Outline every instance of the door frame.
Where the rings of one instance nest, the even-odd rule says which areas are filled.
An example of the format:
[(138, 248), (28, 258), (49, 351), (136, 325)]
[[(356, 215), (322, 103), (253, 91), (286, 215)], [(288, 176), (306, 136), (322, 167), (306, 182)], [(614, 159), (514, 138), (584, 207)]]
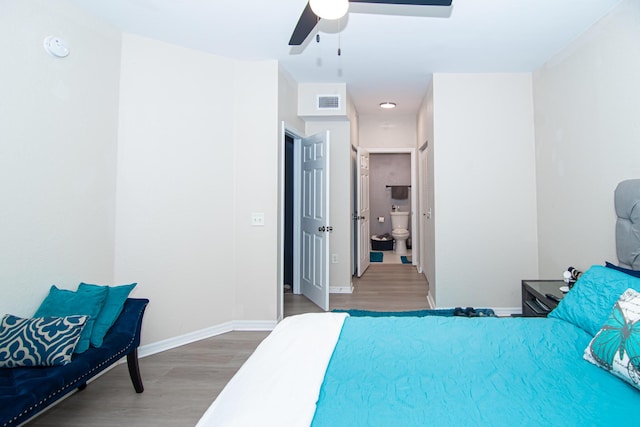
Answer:
[(299, 195), (300, 187), (300, 142), (303, 137), (303, 133), (283, 121), (281, 124), (279, 150), (278, 184), (278, 255), (277, 288), (277, 318), (280, 322), (284, 316), (284, 289), (283, 285), (284, 277), (284, 237), (285, 183), (285, 137), (288, 136), (294, 139), (294, 167), (293, 178), (294, 182), (293, 199), (294, 197), (293, 206), (294, 211), (293, 220), (293, 258), (292, 260), (294, 268), (293, 275), (293, 294), (300, 294), (300, 283), (299, 278), (300, 270), (299, 263), (300, 257), (299, 250), (300, 244), (299, 240), (300, 220), (300, 199)]
[[(374, 147), (363, 147), (371, 154), (410, 154), (411, 172), (411, 186), (410, 190), (411, 196), (411, 224), (412, 234), (411, 232), (412, 244), (411, 251), (412, 263), (416, 268), (421, 269), (418, 260), (420, 253), (419, 245), (417, 241), (420, 235), (420, 229), (416, 219), (418, 214), (417, 203), (418, 198), (417, 183), (417, 174), (416, 149), (408, 147), (382, 147), (378, 148)], [(355, 253), (356, 260), (359, 254)], [(357, 252), (357, 247), (353, 251)], [(357, 193), (354, 197), (358, 197)]]
[(276, 308), (277, 320), (281, 321), (284, 317), (284, 257), (285, 223), (284, 219), (285, 203), (285, 155), (286, 135), (294, 139), (293, 192), (293, 260), (293, 294), (301, 294), (300, 277), (300, 249), (301, 245), (300, 236), (302, 208), (301, 203), (301, 142), (305, 134), (283, 120), (280, 125), (280, 141), (278, 145), (278, 210), (277, 279), (277, 301)]
[[(420, 250), (418, 270), (420, 274), (424, 273), (427, 263), (426, 256), (427, 252), (426, 247), (427, 230), (426, 229), (426, 221), (431, 219), (432, 211), (429, 199), (429, 189), (427, 183), (427, 175), (428, 171), (427, 166), (427, 158), (422, 156), (428, 156), (429, 143), (428, 140), (419, 148), (418, 160), (419, 164), (419, 210), (419, 216)], [(432, 307), (436, 307), (433, 303)]]

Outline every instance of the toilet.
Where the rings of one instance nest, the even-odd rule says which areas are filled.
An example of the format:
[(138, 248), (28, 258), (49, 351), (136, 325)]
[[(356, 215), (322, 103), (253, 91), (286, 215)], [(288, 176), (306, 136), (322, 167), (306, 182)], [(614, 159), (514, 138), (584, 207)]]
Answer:
[(391, 219), (392, 230), (391, 234), (395, 241), (395, 253), (402, 255), (407, 253), (406, 242), (410, 234), (408, 230), (409, 212), (397, 212), (395, 211), (390, 213)]

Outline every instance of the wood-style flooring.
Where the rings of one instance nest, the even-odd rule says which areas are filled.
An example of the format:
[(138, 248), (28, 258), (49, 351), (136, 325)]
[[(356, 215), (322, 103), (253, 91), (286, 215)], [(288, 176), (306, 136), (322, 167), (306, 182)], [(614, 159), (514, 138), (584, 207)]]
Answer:
[[(427, 301), (428, 285), (424, 275), (417, 272), (416, 268), (410, 265), (396, 264), (372, 264), (361, 278), (353, 278), (354, 291), (350, 294), (330, 294), (330, 309), (355, 309), (381, 311), (400, 311), (426, 309), (430, 308)], [(317, 312), (322, 311), (303, 296), (289, 293), (285, 295), (284, 316), (308, 312)]]
[[(145, 427), (183, 427), (194, 426), (211, 403), (230, 379), (268, 333), (264, 332), (231, 332), (140, 359), (140, 368), (145, 387), (144, 393), (138, 394), (133, 389), (125, 363), (118, 365), (89, 384), (85, 390), (74, 394), (28, 423), (28, 427), (120, 427), (124, 426)], [(354, 281), (354, 292), (350, 294), (331, 294), (331, 308), (391, 311), (423, 309), (428, 307), (427, 298), (428, 286), (423, 275), (417, 273), (415, 268), (409, 265), (375, 264), (359, 279)], [(320, 310), (305, 298), (299, 295), (285, 294), (285, 316)]]

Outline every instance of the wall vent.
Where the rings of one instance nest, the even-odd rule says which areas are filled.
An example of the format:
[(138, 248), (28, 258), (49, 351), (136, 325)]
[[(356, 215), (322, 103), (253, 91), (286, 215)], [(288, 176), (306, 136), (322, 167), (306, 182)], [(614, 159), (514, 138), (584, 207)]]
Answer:
[(317, 95), (317, 110), (340, 110), (340, 95)]

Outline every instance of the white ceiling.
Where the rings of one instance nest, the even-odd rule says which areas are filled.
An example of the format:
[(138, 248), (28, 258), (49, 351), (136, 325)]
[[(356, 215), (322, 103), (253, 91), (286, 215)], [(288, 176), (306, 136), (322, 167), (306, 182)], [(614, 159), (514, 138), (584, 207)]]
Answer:
[[(253, 60), (276, 59), (299, 82), (345, 82), (360, 114), (380, 114), (379, 103), (388, 100), (399, 103), (393, 114), (413, 114), (417, 111), (433, 72), (532, 72), (615, 7), (622, 0), (454, 0), (451, 9), (414, 6), (391, 6), (351, 5), (351, 11), (342, 23), (343, 29), (339, 33), (337, 21), (323, 21), (320, 44), (310, 38), (303, 52), (296, 52), (288, 46), (288, 41), (307, 0), (72, 0), (78, 4), (124, 31), (228, 57)], [(432, 17), (434, 10), (449, 17)], [(336, 54), (340, 42), (342, 56)]]

